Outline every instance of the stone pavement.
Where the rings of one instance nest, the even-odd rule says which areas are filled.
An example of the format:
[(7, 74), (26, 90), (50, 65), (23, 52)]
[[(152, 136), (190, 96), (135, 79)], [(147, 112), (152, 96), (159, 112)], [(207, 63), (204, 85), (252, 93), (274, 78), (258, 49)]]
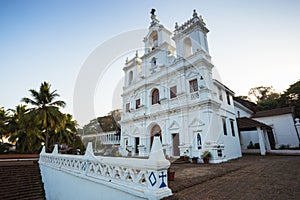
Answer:
[(171, 170), (175, 171), (175, 181), (169, 181), (169, 186), (173, 192), (173, 196), (164, 199), (186, 199), (190, 200), (197, 199), (243, 199), (247, 200), (262, 199), (300, 199), (300, 156), (276, 156), (270, 155), (266, 156), (254, 155), (243, 155), (243, 157), (226, 163), (214, 164), (194, 164), (190, 163), (180, 164), (171, 164)]

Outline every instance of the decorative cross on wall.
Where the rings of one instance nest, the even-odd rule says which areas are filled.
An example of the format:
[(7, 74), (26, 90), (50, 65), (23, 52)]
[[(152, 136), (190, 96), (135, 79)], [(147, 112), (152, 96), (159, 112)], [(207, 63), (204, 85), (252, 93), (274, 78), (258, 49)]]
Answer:
[(164, 178), (166, 178), (166, 174), (163, 173), (165, 172), (161, 172), (161, 175), (159, 175), (159, 178), (163, 179), (162, 180), (162, 182), (159, 188), (167, 187), (166, 186), (166, 185), (164, 181)]

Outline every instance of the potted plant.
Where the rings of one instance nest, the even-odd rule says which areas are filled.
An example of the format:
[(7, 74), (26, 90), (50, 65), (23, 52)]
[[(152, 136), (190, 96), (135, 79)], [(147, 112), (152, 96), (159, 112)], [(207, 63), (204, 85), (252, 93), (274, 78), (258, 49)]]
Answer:
[(189, 158), (186, 154), (183, 158), (184, 161), (189, 161)]
[(198, 157), (193, 157), (192, 160), (193, 163), (196, 164), (198, 163)]
[(211, 153), (208, 151), (204, 151), (204, 152), (201, 156), (201, 157), (206, 165), (207, 163), (208, 165), (209, 161), (210, 157), (211, 159)]
[(186, 161), (185, 162), (189, 161), (189, 156), (185, 155), (182, 156), (181, 155), (179, 159), (182, 161)]
[(175, 177), (175, 171), (171, 171), (171, 170), (172, 169), (168, 168), (167, 173), (168, 177), (168, 181), (174, 181)]

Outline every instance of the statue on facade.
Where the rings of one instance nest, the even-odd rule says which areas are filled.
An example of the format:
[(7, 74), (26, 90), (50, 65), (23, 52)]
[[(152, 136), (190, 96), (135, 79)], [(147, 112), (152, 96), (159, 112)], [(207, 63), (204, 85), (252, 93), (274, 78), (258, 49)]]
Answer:
[(157, 11), (153, 8), (152, 8), (150, 13), (152, 14), (150, 15), (155, 15), (155, 11)]
[(151, 25), (158, 23), (160, 22), (156, 19), (155, 11), (157, 11), (153, 8), (152, 8), (150, 13), (151, 15), (151, 21), (152, 19)]

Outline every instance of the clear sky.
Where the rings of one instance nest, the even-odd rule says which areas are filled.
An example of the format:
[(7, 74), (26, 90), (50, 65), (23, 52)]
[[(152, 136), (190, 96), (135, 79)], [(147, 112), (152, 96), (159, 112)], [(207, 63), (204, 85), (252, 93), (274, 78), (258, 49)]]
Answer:
[[(25, 96), (29, 97), (29, 88), (37, 89), (42, 81), (48, 81), (67, 103), (66, 112), (74, 114), (73, 98), (77, 79), (88, 58), (99, 46), (117, 35), (137, 29), (149, 28), (151, 8), (155, 8), (157, 17), (166, 28), (173, 31), (175, 22), (181, 24), (191, 18), (193, 8), (203, 17), (210, 31), (208, 35), (210, 54), (223, 83), (231, 89), (238, 95), (247, 95), (250, 88), (258, 86), (273, 86), (277, 92), (282, 92), (292, 84), (300, 79), (300, 1), (294, 0), (238, 0), (190, 0), (182, 1), (166, 0), (162, 1), (156, 0), (133, 1), (115, 0), (106, 1), (78, 0), (0, 0), (0, 73), (1, 77), (0, 92), (0, 107), (13, 108), (20, 103), (20, 99)], [(104, 115), (119, 105), (119, 100), (114, 97), (119, 93), (118, 86), (122, 86), (124, 56), (129, 53), (124, 53), (113, 59), (106, 71), (98, 80), (94, 95), (94, 116), (74, 115), (81, 125), (86, 124), (92, 117)], [(142, 42), (142, 37), (136, 39)], [(135, 54), (131, 52), (131, 57)]]

